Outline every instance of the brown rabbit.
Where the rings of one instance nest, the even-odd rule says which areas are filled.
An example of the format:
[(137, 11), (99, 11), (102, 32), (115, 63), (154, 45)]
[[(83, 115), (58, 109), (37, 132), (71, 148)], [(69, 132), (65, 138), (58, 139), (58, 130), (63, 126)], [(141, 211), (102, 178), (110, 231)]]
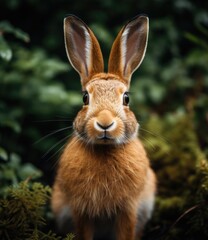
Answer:
[(156, 180), (145, 151), (137, 136), (139, 125), (133, 113), (129, 108), (129, 87), (132, 73), (136, 70), (143, 60), (146, 50), (148, 35), (148, 17), (139, 15), (125, 25), (119, 33), (112, 47), (108, 68), (108, 73), (104, 73), (104, 67), (102, 54), (98, 41), (88, 26), (77, 17), (70, 15), (64, 21), (65, 46), (69, 61), (81, 77), (84, 104), (74, 121), (74, 133), (67, 145), (61, 157), (53, 190), (52, 203), (52, 209), (59, 223), (66, 210), (71, 215), (75, 226), (75, 238), (79, 240), (92, 240), (97, 229), (98, 222), (109, 221), (115, 233), (116, 240), (128, 240), (139, 239), (145, 224), (151, 216), (153, 208), (156, 188)]

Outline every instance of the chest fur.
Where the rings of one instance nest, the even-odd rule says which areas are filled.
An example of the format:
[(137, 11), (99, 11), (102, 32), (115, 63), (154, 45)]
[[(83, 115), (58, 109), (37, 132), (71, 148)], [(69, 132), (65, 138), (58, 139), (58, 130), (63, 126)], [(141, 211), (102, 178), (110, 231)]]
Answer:
[(72, 154), (71, 156), (63, 156), (62, 161), (62, 166), (59, 177), (62, 187), (72, 208), (82, 214), (86, 213), (91, 216), (96, 216), (104, 214), (111, 215), (121, 208), (126, 207), (129, 203), (130, 205), (137, 200), (144, 184), (146, 173), (146, 164), (142, 161), (139, 160), (139, 155), (137, 159), (131, 157), (124, 159), (117, 155), (102, 155), (102, 157), (98, 158), (93, 155), (89, 156), (83, 155), (76, 156)]

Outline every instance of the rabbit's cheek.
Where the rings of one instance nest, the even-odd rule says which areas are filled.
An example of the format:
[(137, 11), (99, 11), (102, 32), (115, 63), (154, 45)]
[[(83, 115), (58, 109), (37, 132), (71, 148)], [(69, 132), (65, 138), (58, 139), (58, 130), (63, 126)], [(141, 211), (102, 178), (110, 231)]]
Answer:
[(130, 122), (126, 124), (126, 130), (125, 128), (126, 136), (129, 140), (130, 139), (137, 137), (138, 132), (138, 128), (139, 126), (137, 122)]
[(85, 129), (85, 123), (84, 118), (85, 118), (84, 116), (86, 115), (87, 109), (82, 109), (77, 115), (73, 123), (73, 127), (75, 131), (76, 132), (81, 135), (84, 133)]
[(136, 137), (138, 132), (139, 125), (135, 116), (130, 110), (126, 109), (125, 110), (126, 117), (125, 124), (125, 131), (126, 137), (130, 139)]

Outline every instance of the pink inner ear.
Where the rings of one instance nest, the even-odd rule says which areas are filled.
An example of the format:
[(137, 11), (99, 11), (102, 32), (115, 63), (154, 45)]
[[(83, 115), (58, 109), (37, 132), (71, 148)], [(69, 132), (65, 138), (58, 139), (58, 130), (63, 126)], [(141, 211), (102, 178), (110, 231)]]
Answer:
[(146, 46), (147, 34), (145, 27), (145, 24), (142, 22), (138, 22), (138, 23), (130, 25), (127, 29), (128, 32), (126, 40), (126, 47), (125, 52), (126, 50), (125, 56), (124, 73), (125, 75), (131, 73), (139, 66), (143, 58), (145, 51)]
[(92, 31), (90, 29), (82, 20), (74, 16), (70, 16), (64, 19), (64, 32), (66, 52), (68, 57), (69, 61), (73, 67), (80, 75), (82, 87), (88, 82), (89, 82), (93, 75), (103, 72), (104, 68), (103, 59), (100, 47), (98, 42)]
[[(128, 65), (131, 63), (131, 59), (135, 58), (136, 52), (138, 48), (137, 36), (135, 34), (128, 37), (128, 38), (126, 46), (126, 53), (125, 58), (124, 73), (125, 73), (129, 71), (131, 71), (133, 66)], [(130, 69), (128, 68), (131, 67)]]
[(71, 48), (72, 46), (74, 48), (73, 52), (77, 55), (75, 56), (78, 62), (81, 63), (81, 61), (84, 65), (84, 70), (86, 75), (88, 75), (88, 68), (86, 60), (87, 59), (86, 52), (86, 39), (85, 30), (80, 26), (76, 24), (72, 23), (71, 26), (73, 30), (74, 31), (70, 34), (71, 36), (72, 44)]

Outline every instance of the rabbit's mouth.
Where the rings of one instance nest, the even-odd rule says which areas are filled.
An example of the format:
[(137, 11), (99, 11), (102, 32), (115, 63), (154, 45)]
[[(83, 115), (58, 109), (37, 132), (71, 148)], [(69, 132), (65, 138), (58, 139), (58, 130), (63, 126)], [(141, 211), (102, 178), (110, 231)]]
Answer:
[(116, 144), (118, 142), (116, 137), (112, 135), (111, 134), (109, 131), (104, 130), (103, 132), (95, 135), (91, 138), (92, 143), (95, 144)]
[(104, 136), (105, 137), (100, 138), (100, 140), (111, 140), (111, 138)]
[(104, 138), (96, 139), (98, 140), (94, 141), (94, 145), (115, 145), (116, 143), (117, 142), (113, 139), (106, 137), (102, 137)]
[(113, 138), (109, 136), (108, 136), (106, 131), (105, 130), (103, 136), (97, 138), (100, 140), (109, 141), (109, 140), (113, 140)]
[(110, 136), (108, 131), (104, 130), (102, 135), (97, 137), (98, 140), (105, 140), (103, 141), (115, 140)]
[[(114, 144), (112, 145), (116, 144), (116, 145), (122, 142), (123, 142), (123, 138), (121, 136), (118, 137), (111, 135), (111, 133), (107, 131), (103, 131), (102, 135), (98, 135), (95, 137), (94, 138), (94, 144)], [(122, 138), (122, 140), (120, 139)]]

